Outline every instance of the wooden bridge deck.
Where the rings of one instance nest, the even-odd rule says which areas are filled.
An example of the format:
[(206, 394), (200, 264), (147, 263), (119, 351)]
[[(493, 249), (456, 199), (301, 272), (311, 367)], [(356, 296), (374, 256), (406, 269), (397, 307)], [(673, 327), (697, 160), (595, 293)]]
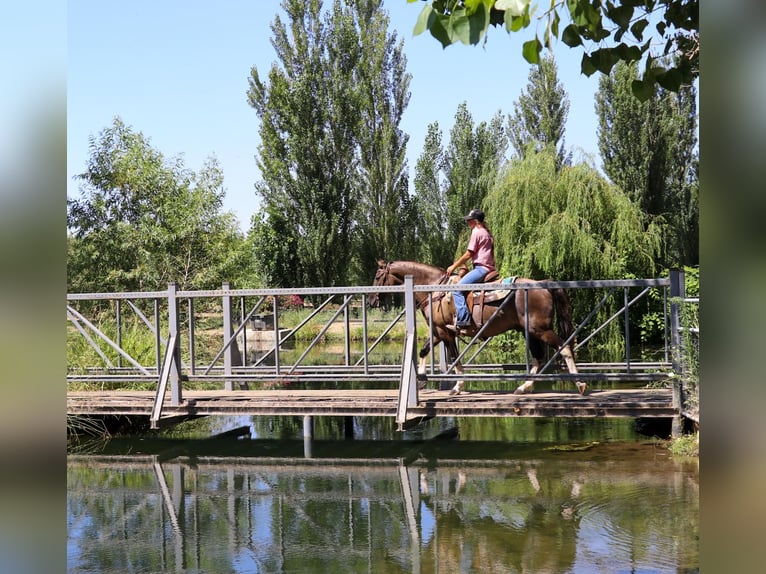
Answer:
[[(476, 417), (504, 417), (508, 416), (531, 417), (673, 417), (678, 412), (672, 407), (671, 389), (636, 389), (614, 390), (593, 390), (584, 397), (574, 392), (538, 392), (525, 395), (514, 395), (512, 391), (470, 391), (451, 397), (449, 391), (423, 390), (419, 392), (419, 405), (408, 409), (409, 418), (449, 416)], [(398, 390), (288, 390), (184, 391), (182, 404), (173, 407), (168, 397), (162, 406), (162, 418), (217, 415), (346, 416), (396, 416)], [(72, 415), (114, 415), (151, 416), (155, 392), (149, 391), (82, 391), (67, 393), (67, 414)]]

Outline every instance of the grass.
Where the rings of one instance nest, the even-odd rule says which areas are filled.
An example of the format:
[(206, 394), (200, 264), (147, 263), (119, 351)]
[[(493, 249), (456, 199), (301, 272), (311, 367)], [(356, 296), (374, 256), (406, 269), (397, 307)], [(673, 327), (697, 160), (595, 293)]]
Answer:
[(668, 447), (670, 452), (675, 456), (686, 457), (699, 457), (699, 432), (683, 436), (673, 440)]

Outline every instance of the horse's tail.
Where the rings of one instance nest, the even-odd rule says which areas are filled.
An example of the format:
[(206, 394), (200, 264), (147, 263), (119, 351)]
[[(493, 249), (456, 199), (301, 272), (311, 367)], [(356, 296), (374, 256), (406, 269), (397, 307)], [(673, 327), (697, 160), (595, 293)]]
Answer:
[[(565, 290), (561, 288), (550, 289), (554, 303), (556, 314), (559, 335), (563, 340), (567, 340), (572, 334), (574, 330), (572, 319), (572, 310), (570, 300)], [(569, 343), (574, 355), (575, 340)]]

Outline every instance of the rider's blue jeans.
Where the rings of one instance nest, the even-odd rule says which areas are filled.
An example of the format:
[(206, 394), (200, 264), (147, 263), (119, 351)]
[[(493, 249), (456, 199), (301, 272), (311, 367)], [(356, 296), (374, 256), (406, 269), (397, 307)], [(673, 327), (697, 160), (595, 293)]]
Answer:
[[(457, 322), (460, 325), (466, 324), (470, 322), (470, 313), (467, 307), (464, 293), (460, 291), (453, 291), (453, 298), (456, 310)], [(488, 268), (477, 266), (462, 277), (458, 284), (481, 283), (484, 278), (489, 272)]]

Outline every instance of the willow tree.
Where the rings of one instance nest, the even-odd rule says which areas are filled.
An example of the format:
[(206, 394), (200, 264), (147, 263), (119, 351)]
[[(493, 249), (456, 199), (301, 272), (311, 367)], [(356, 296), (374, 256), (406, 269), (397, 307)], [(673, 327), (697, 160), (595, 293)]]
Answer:
[[(557, 158), (554, 150), (547, 148), (541, 152), (513, 160), (508, 164), (483, 203), (495, 238), (497, 264), (504, 275), (517, 275), (540, 279), (567, 280), (600, 279), (623, 279), (627, 277), (654, 277), (657, 272), (664, 230), (660, 224), (652, 221), (621, 191), (607, 180), (593, 167), (582, 163), (557, 169)], [(581, 319), (588, 313), (595, 300), (595, 294), (586, 290), (573, 301), (575, 316)]]

